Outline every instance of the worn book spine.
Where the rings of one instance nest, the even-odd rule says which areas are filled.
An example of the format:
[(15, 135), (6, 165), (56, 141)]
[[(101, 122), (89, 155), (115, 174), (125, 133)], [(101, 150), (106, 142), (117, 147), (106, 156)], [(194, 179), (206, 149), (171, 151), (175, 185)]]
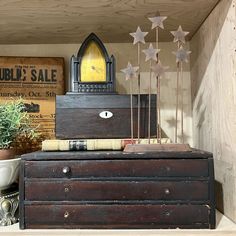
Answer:
[[(77, 151), (96, 150), (123, 150), (126, 145), (132, 143), (132, 139), (90, 139), (86, 140), (46, 140), (42, 142), (42, 151)], [(141, 139), (140, 142), (142, 144), (148, 144), (148, 139)], [(151, 139), (150, 142), (152, 144), (157, 143), (157, 139)], [(164, 139), (163, 138), (162, 143), (168, 143), (170, 139)], [(134, 140), (134, 144), (135, 143), (139, 142), (136, 140)]]

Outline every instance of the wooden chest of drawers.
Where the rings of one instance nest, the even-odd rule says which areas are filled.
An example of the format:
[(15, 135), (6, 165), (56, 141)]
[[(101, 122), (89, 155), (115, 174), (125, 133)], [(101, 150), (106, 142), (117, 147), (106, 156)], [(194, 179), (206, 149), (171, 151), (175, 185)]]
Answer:
[(39, 152), (23, 155), (21, 165), (20, 194), (20, 229), (31, 228), (211, 228), (215, 228), (214, 178), (213, 158), (210, 153), (194, 150), (186, 153), (175, 152), (151, 153), (145, 154), (141, 153), (105, 152)]

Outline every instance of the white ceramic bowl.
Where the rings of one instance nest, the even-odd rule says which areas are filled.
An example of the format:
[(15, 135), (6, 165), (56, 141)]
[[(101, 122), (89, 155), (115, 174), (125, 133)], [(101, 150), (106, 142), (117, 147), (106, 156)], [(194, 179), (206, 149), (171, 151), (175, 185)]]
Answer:
[(0, 189), (6, 189), (6, 188), (17, 180), (19, 175), (19, 170), (20, 162), (21, 158), (16, 158), (14, 159), (4, 160), (0, 160)]

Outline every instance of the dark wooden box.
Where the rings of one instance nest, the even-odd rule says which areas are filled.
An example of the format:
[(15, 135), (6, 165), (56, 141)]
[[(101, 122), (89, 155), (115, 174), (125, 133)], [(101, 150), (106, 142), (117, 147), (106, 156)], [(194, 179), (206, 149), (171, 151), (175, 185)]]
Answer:
[[(59, 139), (72, 139), (81, 138), (85, 139), (92, 138), (127, 138), (131, 136), (130, 106), (130, 95), (65, 95), (65, 96), (56, 96), (56, 137)], [(141, 107), (140, 111), (141, 115), (140, 120), (140, 137), (148, 137), (148, 95), (141, 95)], [(156, 96), (152, 94), (151, 109), (151, 134), (156, 135)], [(133, 95), (134, 119), (134, 136), (137, 137), (138, 111), (137, 107), (138, 103), (138, 97)], [(106, 119), (100, 117), (101, 112), (111, 112), (113, 116)]]
[(194, 150), (190, 152), (164, 152), (140, 154), (117, 152), (39, 152), (22, 155), (20, 182), (20, 229), (47, 228), (163, 228), (215, 228), (214, 172), (212, 154)]

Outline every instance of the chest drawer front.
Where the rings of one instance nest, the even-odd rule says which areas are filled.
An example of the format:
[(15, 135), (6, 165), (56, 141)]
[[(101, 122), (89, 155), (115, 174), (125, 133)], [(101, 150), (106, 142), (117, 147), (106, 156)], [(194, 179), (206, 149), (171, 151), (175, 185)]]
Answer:
[(208, 168), (208, 161), (205, 159), (165, 159), (167, 160), (159, 159), (155, 160), (101, 160), (93, 161), (95, 160), (73, 161), (25, 161), (25, 178), (75, 178), (98, 177), (167, 177), (205, 177), (209, 175)]
[(175, 227), (184, 228), (207, 228), (209, 224), (209, 210), (207, 206), (195, 205), (119, 205), (113, 204), (115, 205), (35, 205), (25, 205), (25, 216), (26, 228), (103, 228), (177, 228)]
[(199, 200), (206, 201), (208, 198), (208, 181), (189, 181), (175, 182), (161, 181), (157, 182), (153, 181), (85, 181), (68, 181), (40, 182), (31, 181), (25, 183), (25, 199), (31, 201), (61, 201), (65, 200), (70, 201), (99, 201), (106, 200), (110, 201), (135, 200), (139, 201), (140, 200)]

